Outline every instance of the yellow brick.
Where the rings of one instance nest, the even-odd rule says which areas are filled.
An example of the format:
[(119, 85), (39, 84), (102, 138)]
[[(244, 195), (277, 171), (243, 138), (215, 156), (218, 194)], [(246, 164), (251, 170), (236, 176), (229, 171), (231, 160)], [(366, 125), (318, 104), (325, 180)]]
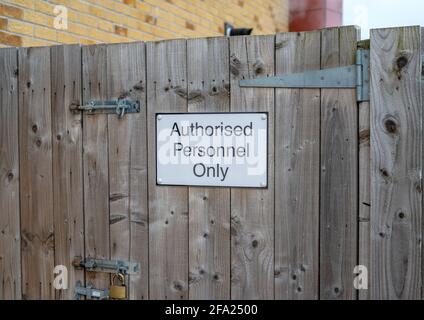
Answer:
[(93, 16), (84, 14), (80, 14), (78, 20), (79, 23), (92, 27), (96, 27), (97, 29), (99, 19), (94, 18)]
[(54, 16), (54, 9), (55, 5), (45, 2), (47, 1), (42, 0), (39, 0), (35, 1), (35, 10), (50, 15)]
[(55, 0), (59, 3), (64, 3), (66, 7), (68, 7), (82, 13), (89, 13), (89, 11), (90, 5), (80, 1), (82, 0), (65, 0), (67, 1), (59, 0)]
[(90, 28), (82, 25), (80, 24), (72, 23), (68, 23), (68, 31), (75, 34), (82, 35), (88, 35), (90, 31)]
[(23, 15), (23, 11), (21, 8), (4, 4), (0, 3), (0, 16), (13, 17), (11, 18), (21, 19)]
[(58, 32), (57, 37), (57, 41), (61, 43), (70, 44), (75, 44), (80, 42), (80, 39), (77, 37), (66, 32)]
[(130, 38), (134, 40), (142, 41), (146, 41), (153, 40), (154, 38), (154, 36), (136, 30), (128, 29), (128, 38)]
[(145, 2), (137, 1), (136, 5), (136, 9), (137, 9), (148, 14), (151, 14), (154, 7), (152, 5)]
[(124, 15), (116, 14), (112, 12), (106, 10), (100, 7), (92, 6), (90, 8), (90, 14), (91, 14), (97, 17), (105, 19), (112, 22), (116, 22), (118, 23), (125, 20), (125, 16)]
[(152, 33), (153, 28), (154, 27), (149, 24), (142, 22), (138, 22), (137, 26), (136, 27), (137, 30), (142, 31), (148, 33)]
[(106, 43), (113, 42), (118, 42), (121, 40), (125, 40), (125, 38), (114, 35), (114, 34), (101, 31), (95, 29), (91, 29), (89, 34), (88, 35), (89, 37), (94, 39), (99, 40)]
[(103, 20), (99, 20), (97, 21), (98, 25), (98, 29), (109, 32), (113, 33), (114, 31), (114, 24), (110, 22)]
[(159, 28), (154, 28), (153, 30), (153, 34), (161, 39), (169, 39), (174, 38), (175, 34)]
[(20, 21), (16, 20), (12, 20), (10, 19), (8, 20), (7, 29), (9, 31), (18, 34), (33, 36), (34, 32), (34, 29), (32, 24), (24, 23)]
[[(11, 25), (7, 27), (4, 23), (0, 28), (13, 33), (16, 37), (16, 44), (24, 41), (26, 45), (33, 36), (35, 45), (56, 43), (56, 41), (64, 43), (78, 43), (117, 42), (123, 41), (166, 39), (180, 37), (192, 37), (215, 36), (222, 34), (224, 21), (230, 22), (236, 27), (254, 27), (254, 34), (268, 34), (280, 31), (287, 31), (288, 21), (288, 0), (195, 0), (43, 0), (0, 0), (0, 15), (13, 18)], [(69, 30), (63, 31), (53, 29), (54, 11), (54, 5), (63, 5), (68, 8)], [(6, 35), (3, 42), (15, 40)]]
[(24, 7), (24, 8), (29, 9), (33, 9), (34, 7), (34, 1), (32, 0), (3, 0), (4, 2), (13, 4)]
[(100, 41), (97, 41), (85, 38), (81, 38), (83, 39), (80, 39), (80, 44), (88, 45), (92, 45), (98, 43), (100, 43)]
[(45, 46), (49, 46), (55, 43), (53, 42), (47, 41), (33, 38), (31, 37), (24, 37), (22, 40), (22, 46), (25, 47), (32, 47)]
[(34, 33), (35, 37), (43, 39), (45, 39), (53, 41), (57, 41), (57, 31), (54, 29), (46, 28), (48, 27), (35, 26), (34, 29)]
[(38, 12), (25, 10), (24, 13), (23, 20), (29, 22), (50, 27), (53, 27), (53, 24), (54, 18), (44, 14)]

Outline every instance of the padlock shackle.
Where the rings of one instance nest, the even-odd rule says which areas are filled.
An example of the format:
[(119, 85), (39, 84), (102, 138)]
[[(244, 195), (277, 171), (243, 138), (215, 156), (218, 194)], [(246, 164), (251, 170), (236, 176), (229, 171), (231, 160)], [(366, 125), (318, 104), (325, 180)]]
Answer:
[(121, 286), (124, 286), (125, 284), (125, 276), (121, 273), (116, 273), (118, 274), (114, 274), (112, 277), (111, 285), (115, 285), (115, 280), (118, 276), (118, 280), (121, 282)]

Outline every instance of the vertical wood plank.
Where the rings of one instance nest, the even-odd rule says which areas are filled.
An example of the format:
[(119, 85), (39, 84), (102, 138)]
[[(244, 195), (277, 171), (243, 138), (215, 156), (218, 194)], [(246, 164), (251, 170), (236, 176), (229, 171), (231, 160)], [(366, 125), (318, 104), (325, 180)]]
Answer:
[(169, 112), (187, 112), (187, 69), (186, 40), (166, 41), (147, 43), (147, 110), (148, 138), (149, 220), (149, 291), (151, 299), (188, 299), (188, 187), (168, 187), (156, 185), (156, 133), (155, 114)]
[(19, 48), (19, 129), (20, 163), (21, 229), (22, 253), (22, 293), (24, 299), (54, 299), (54, 291), (52, 286), (54, 261), (53, 193), (52, 180), (52, 147), (51, 112), (50, 48), (44, 47), (37, 48)]
[[(92, 115), (85, 113), (83, 115), (83, 145), (84, 199), (85, 231), (85, 246), (86, 256), (101, 259), (110, 259), (109, 232), (109, 182), (108, 159), (108, 130), (107, 115), (103, 114)], [(83, 104), (87, 103), (91, 100), (106, 100), (107, 96), (107, 49), (105, 45), (83, 46), (82, 51)], [(108, 275), (103, 273), (98, 273), (86, 272), (86, 282), (97, 288), (107, 288), (110, 284)]]
[[(320, 228), (320, 299), (356, 299), (356, 292), (353, 286), (353, 271), (357, 263), (358, 178), (358, 116), (356, 98), (356, 91), (352, 89), (322, 89), (321, 94), (321, 165)], [(354, 27), (337, 28), (322, 30), (321, 60), (321, 69), (355, 64), (358, 35), (358, 30)]]
[[(189, 299), (230, 299), (230, 188), (189, 188)], [(187, 43), (188, 79), (188, 112), (229, 112), (229, 44), (227, 38), (189, 39)]]
[(115, 115), (108, 115), (109, 150), (109, 179), (110, 235), (111, 259), (129, 260), (140, 262), (141, 266), (141, 274), (130, 276), (129, 287), (129, 299), (148, 299), (148, 249), (147, 216), (147, 175), (146, 112), (144, 83), (145, 85), (145, 47), (143, 43), (108, 45), (107, 50), (107, 77), (108, 90), (107, 94), (109, 99), (124, 98), (134, 101), (140, 101), (142, 108), (140, 113), (125, 115), (122, 119)]
[(1, 206), (0, 217), (0, 300), (7, 299), (21, 299), (21, 261), (20, 218), (19, 177), (18, 104), (18, 69), (17, 48), (0, 49), (0, 202)]
[(82, 136), (81, 113), (74, 114), (68, 109), (72, 102), (81, 102), (81, 48), (77, 45), (71, 46), (56, 46), (51, 48), (52, 106), (53, 184), (55, 242), (55, 265), (63, 265), (68, 267), (68, 290), (56, 290), (56, 299), (73, 299), (76, 280), (84, 283), (84, 272), (71, 267), (74, 256), (84, 256), (84, 230), (82, 152)]
[(274, 134), (274, 88), (239, 88), (239, 80), (245, 78), (264, 77), (274, 75), (274, 56), (275, 36), (255, 36), (253, 37), (236, 37), (230, 38), (231, 104), (231, 112), (269, 112), (268, 134), (268, 189), (264, 190), (260, 189), (231, 189), (231, 196), (231, 279), (231, 295), (233, 299), (274, 299)]
[[(359, 265), (366, 267), (369, 275), (370, 265), (370, 202), (370, 143), (370, 102), (363, 102), (359, 104), (359, 249)], [(360, 290), (358, 294), (360, 300), (369, 300), (369, 290)], [(367, 284), (369, 285), (369, 279)]]
[(419, 299), (421, 295), (421, 272), (422, 208), (422, 101), (420, 92), (422, 71), (421, 56), (421, 27), (406, 27), (400, 28), (372, 30), (371, 35), (371, 158), (371, 273), (371, 299)]
[[(424, 28), (421, 28), (421, 63), (422, 67), (421, 76), (421, 105), (424, 106)], [(424, 273), (424, 263), (423, 258), (424, 260), (424, 256), (422, 253), (421, 255), (421, 281), (424, 281), (422, 280)], [(421, 284), (421, 299), (424, 299), (424, 288)], [(424, 144), (422, 147), (421, 154), (422, 152), (422, 157), (424, 157)], [(421, 234), (422, 238), (424, 235), (424, 229)], [(421, 178), (421, 187), (423, 187), (423, 182)], [(423, 139), (423, 145), (424, 143), (424, 137)]]
[[(276, 89), (276, 96), (275, 153), (276, 163), (275, 190), (276, 194), (275, 205), (275, 285), (276, 299), (317, 299), (319, 295), (318, 284), (319, 268), (319, 210), (320, 116), (320, 89)], [(276, 42), (276, 74), (303, 72), (309, 70), (316, 70), (320, 68), (320, 55), (321, 37), (319, 32), (285, 33), (277, 35)]]

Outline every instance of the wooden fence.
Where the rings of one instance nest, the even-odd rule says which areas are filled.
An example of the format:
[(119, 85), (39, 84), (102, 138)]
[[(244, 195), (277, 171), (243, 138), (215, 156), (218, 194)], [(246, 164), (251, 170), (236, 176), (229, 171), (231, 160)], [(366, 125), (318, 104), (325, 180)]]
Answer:
[[(72, 299), (76, 280), (102, 289), (109, 286), (109, 275), (77, 270), (70, 265), (75, 256), (140, 261), (142, 273), (130, 277), (128, 283), (130, 299), (421, 299), (422, 294), (422, 105), (422, 75), (423, 33), (419, 27), (373, 30), (371, 34), (371, 102), (357, 103), (355, 89), (300, 89), (240, 88), (239, 80), (355, 64), (359, 30), (352, 26), (301, 33), (284, 33), (272, 36), (227, 37), (108, 45), (0, 49), (0, 299)], [(155, 112), (246, 112), (250, 111), (269, 112), (268, 189), (253, 189), (156, 186)], [(69, 109), (70, 104), (126, 97), (141, 100), (142, 112), (119, 119), (116, 115), (73, 114)], [(66, 265), (69, 272), (69, 290), (53, 289), (54, 265)], [(355, 265), (368, 267), (369, 290), (356, 290), (353, 285)]]

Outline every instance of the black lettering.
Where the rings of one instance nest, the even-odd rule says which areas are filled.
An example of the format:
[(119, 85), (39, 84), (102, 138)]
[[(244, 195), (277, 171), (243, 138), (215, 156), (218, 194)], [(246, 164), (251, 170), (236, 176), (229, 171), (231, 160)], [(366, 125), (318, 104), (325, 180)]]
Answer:
[(235, 126), (234, 129), (234, 135), (237, 136), (241, 136), (243, 134), (243, 130), (241, 126)]
[(214, 132), (214, 128), (212, 126), (209, 126), (205, 127), (205, 135), (209, 136), (213, 136)]
[[(174, 156), (176, 156), (178, 151), (180, 151), (184, 148), (183, 147), (182, 143), (174, 143)], [(179, 149), (177, 149), (177, 146), (179, 146)]]
[[(197, 163), (199, 164), (194, 165), (193, 170), (193, 172), (196, 177), (200, 177), (204, 176), (206, 170), (205, 166), (201, 163)], [(196, 167), (197, 168), (200, 167), (201, 173), (197, 173)]]
[(232, 134), (232, 127), (227, 125), (226, 127), (225, 125), (225, 135), (227, 136), (231, 136)]
[(178, 135), (179, 136), (181, 136), (181, 134), (178, 127), (178, 124), (175, 122), (173, 126), (172, 131), (170, 136), (172, 136), (175, 131)]
[(253, 124), (254, 123), (250, 122), (250, 125), (246, 126), (244, 129), (244, 135), (247, 136), (252, 136), (253, 132)]

